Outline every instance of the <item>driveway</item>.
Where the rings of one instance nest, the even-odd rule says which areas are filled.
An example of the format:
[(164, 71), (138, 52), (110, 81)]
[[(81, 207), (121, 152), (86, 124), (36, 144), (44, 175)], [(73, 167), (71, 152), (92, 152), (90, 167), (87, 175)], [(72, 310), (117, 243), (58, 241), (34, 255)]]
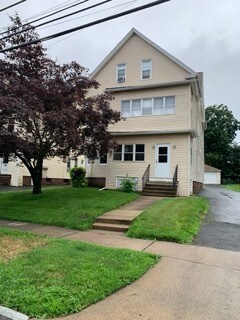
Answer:
[(236, 251), (240, 251), (240, 193), (226, 189), (220, 186), (206, 185), (200, 194), (208, 198), (210, 205), (210, 211), (206, 218), (198, 235), (193, 242), (196, 244), (216, 248)]

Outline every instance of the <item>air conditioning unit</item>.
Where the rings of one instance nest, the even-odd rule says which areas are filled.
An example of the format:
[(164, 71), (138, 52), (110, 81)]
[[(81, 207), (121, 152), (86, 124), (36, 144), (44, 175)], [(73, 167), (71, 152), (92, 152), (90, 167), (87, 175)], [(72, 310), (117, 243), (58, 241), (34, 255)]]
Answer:
[(118, 77), (118, 83), (122, 83), (125, 82), (125, 77)]

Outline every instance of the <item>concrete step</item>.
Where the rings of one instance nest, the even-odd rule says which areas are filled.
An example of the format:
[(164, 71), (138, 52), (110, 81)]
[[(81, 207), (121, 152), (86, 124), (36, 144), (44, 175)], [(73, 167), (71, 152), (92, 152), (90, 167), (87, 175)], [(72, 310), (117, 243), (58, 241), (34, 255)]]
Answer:
[(172, 193), (168, 193), (164, 194), (160, 192), (156, 193), (152, 192), (151, 193), (145, 192), (143, 190), (142, 195), (145, 196), (164, 197), (174, 197), (176, 196), (175, 192), (174, 194)]
[(153, 181), (149, 180), (146, 184), (147, 185), (173, 185), (173, 181), (172, 180), (170, 181)]
[(101, 216), (97, 218), (96, 217), (96, 222), (100, 223), (109, 224), (113, 224), (126, 225), (130, 225), (133, 219), (131, 218), (123, 217), (121, 218), (117, 217), (113, 217), (115, 216), (111, 217), (110, 216), (108, 217)]
[(118, 224), (109, 224), (96, 222), (92, 225), (92, 229), (99, 230), (113, 231), (118, 232), (124, 232), (128, 231), (129, 227), (129, 226)]
[(177, 189), (177, 187), (170, 186), (166, 186), (150, 185), (146, 185), (144, 188), (144, 189), (149, 190), (163, 190), (176, 191)]

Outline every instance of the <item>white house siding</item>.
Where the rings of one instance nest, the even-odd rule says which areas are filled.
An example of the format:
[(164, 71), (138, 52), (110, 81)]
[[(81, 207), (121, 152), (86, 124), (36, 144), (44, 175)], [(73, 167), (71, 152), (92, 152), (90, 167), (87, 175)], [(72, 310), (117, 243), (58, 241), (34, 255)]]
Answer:
[(148, 165), (151, 164), (150, 177), (155, 177), (155, 146), (158, 144), (169, 144), (171, 152), (171, 177), (173, 177), (176, 165), (179, 164), (179, 173), (178, 178), (180, 182), (179, 185), (179, 196), (186, 196), (190, 195), (190, 187), (189, 164), (188, 149), (189, 151), (189, 135), (183, 134), (177, 134), (179, 135), (149, 136), (138, 136), (118, 137), (117, 140), (118, 144), (145, 144), (145, 161), (134, 161), (136, 162), (128, 161), (113, 161), (113, 155), (108, 160), (106, 176), (106, 187), (109, 189), (116, 189), (116, 178), (126, 176), (138, 178), (138, 190), (142, 191), (142, 177)]

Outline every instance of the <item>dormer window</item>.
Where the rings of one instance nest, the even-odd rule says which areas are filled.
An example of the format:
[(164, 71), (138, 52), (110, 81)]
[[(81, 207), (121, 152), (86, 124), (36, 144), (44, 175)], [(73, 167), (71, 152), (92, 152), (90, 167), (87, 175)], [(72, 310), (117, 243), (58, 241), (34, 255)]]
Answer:
[(122, 83), (126, 81), (126, 64), (118, 64), (117, 67), (117, 83)]
[(146, 60), (142, 60), (141, 63), (141, 80), (150, 79), (151, 79), (152, 75), (152, 60), (150, 59)]

